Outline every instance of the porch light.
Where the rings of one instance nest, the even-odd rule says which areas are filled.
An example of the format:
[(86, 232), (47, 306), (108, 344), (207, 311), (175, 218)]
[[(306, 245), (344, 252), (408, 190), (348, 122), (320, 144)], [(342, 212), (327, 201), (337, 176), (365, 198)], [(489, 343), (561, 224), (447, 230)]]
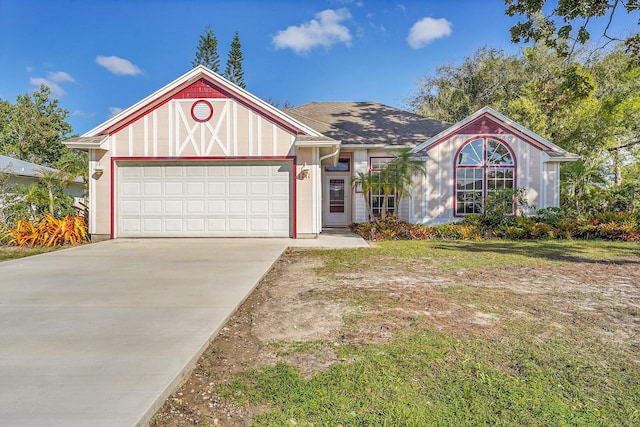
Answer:
[(308, 167), (306, 162), (305, 161), (303, 168), (302, 166), (301, 173), (302, 179), (306, 179), (309, 178), (310, 174), (310, 168)]
[(104, 170), (101, 164), (97, 164), (94, 169), (94, 173), (97, 179), (103, 175), (104, 171)]

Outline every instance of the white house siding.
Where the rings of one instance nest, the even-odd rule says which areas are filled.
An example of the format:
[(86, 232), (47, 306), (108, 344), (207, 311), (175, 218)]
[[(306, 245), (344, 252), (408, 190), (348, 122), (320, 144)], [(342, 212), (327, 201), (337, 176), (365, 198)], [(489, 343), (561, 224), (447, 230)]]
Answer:
[[(422, 190), (420, 183), (415, 184), (413, 206), (414, 222), (429, 224), (439, 224), (459, 220), (454, 214), (454, 158), (455, 154), (464, 143), (477, 136), (472, 134), (453, 135), (449, 140), (437, 144), (428, 151), (427, 172), (425, 179), (426, 189)], [(516, 157), (516, 171), (517, 187), (527, 189), (528, 203), (536, 208), (551, 206), (557, 206), (559, 202), (557, 191), (553, 190), (558, 187), (559, 177), (559, 165), (555, 163), (545, 163), (548, 158), (543, 152), (524, 141), (512, 135), (488, 135), (505, 142), (513, 151)], [(536, 212), (533, 207), (528, 213)], [(417, 215), (422, 209), (423, 215)], [(424, 194), (427, 200), (421, 199)]]
[[(116, 175), (117, 164), (112, 164), (113, 157), (123, 160), (130, 158), (139, 160), (144, 159), (182, 158), (210, 160), (229, 158), (256, 158), (283, 157), (295, 155), (294, 143), (295, 135), (240, 103), (232, 99), (206, 99), (214, 107), (214, 115), (209, 121), (202, 123), (195, 121), (191, 115), (191, 107), (197, 99), (173, 99), (112, 133), (109, 138), (110, 151), (92, 151), (91, 166), (93, 172), (99, 164), (105, 172), (97, 179), (92, 180), (92, 194), (97, 195), (92, 202), (91, 234), (108, 235), (111, 231), (111, 187), (112, 173)], [(316, 232), (312, 222), (300, 221), (302, 228), (297, 231), (311, 233)], [(310, 206), (298, 206), (298, 219), (312, 215)], [(306, 192), (306, 182), (297, 181), (298, 186)], [(300, 164), (294, 174), (299, 172)]]
[[(352, 199), (352, 220), (355, 222), (366, 222), (368, 219), (368, 214), (364, 198), (362, 193), (356, 193), (354, 191)], [(356, 176), (360, 172), (367, 173), (369, 170), (369, 157), (366, 149), (358, 149), (353, 151), (352, 162), (352, 176)]]

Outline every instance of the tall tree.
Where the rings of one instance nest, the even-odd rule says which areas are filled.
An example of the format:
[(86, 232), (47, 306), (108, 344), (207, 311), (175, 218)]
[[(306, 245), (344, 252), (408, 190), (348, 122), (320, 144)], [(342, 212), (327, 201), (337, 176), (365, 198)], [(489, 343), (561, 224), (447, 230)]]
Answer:
[[(637, 181), (640, 149), (640, 70), (620, 47), (596, 54), (575, 55), (568, 61), (551, 49), (540, 45), (524, 48), (518, 56), (509, 57), (482, 49), (458, 67), (448, 66), (438, 68), (436, 75), (423, 79), (417, 96), (409, 102), (417, 113), (452, 122), (459, 121), (471, 112), (485, 105), (490, 105), (514, 120), (569, 151), (581, 155), (581, 160), (562, 166), (563, 190), (562, 201), (580, 213), (602, 208), (603, 191), (617, 191), (615, 187), (623, 187)], [(501, 70), (494, 83), (491, 70), (497, 67)]]
[(420, 81), (418, 92), (410, 102), (411, 107), (417, 114), (438, 119), (449, 122), (455, 122), (459, 121), (481, 108), (488, 105), (499, 111), (504, 111), (507, 103), (515, 97), (518, 91), (527, 79), (521, 58), (506, 54), (501, 50), (483, 47), (469, 57), (465, 57), (461, 65), (446, 64), (438, 67), (434, 76), (427, 76)]
[[(576, 46), (584, 44), (590, 39), (589, 25), (599, 18), (604, 18), (605, 24), (602, 36), (609, 41), (624, 41), (627, 53), (634, 57), (636, 61), (640, 61), (640, 33), (632, 34), (621, 40), (620, 35), (610, 33), (612, 21), (616, 12), (632, 14), (640, 12), (640, 0), (558, 0), (556, 7), (552, 9), (547, 6), (548, 0), (505, 0), (507, 7), (505, 13), (509, 16), (521, 15), (525, 18), (510, 29), (513, 43), (534, 41), (554, 48), (563, 56), (568, 56), (572, 54)], [(638, 22), (640, 24), (640, 16)]]
[(241, 45), (238, 32), (236, 32), (232, 41), (230, 50), (228, 54), (228, 58), (224, 75), (229, 81), (243, 88), (247, 88), (244, 80), (244, 73), (242, 68), (243, 56), (241, 49)]
[(68, 137), (72, 130), (71, 125), (65, 121), (69, 114), (68, 110), (59, 107), (57, 99), (49, 100), (50, 89), (42, 84), (39, 90), (34, 91), (32, 95), (28, 94), (18, 96), (15, 104), (10, 107), (3, 101), (1, 108), (0, 120), (5, 122), (0, 124), (0, 153), (20, 159), (47, 166), (54, 166), (65, 150), (62, 141)]
[(205, 33), (201, 35), (198, 45), (194, 60), (192, 62), (193, 69), (199, 65), (203, 65), (215, 72), (219, 74), (220, 62), (220, 58), (217, 49), (217, 38), (213, 32), (210, 25), (207, 25), (205, 29)]

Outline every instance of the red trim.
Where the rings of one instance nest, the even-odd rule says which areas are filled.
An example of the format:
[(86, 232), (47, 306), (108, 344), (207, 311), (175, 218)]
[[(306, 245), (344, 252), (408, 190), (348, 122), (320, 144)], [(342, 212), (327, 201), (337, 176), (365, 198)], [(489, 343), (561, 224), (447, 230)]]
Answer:
[(231, 161), (229, 162), (250, 160), (257, 161), (291, 161), (292, 167), (290, 180), (292, 181), (291, 207), (292, 211), (291, 215), (292, 227), (291, 233), (293, 239), (297, 238), (297, 188), (296, 184), (297, 168), (297, 156), (269, 156), (251, 157), (247, 156), (225, 157), (149, 157), (133, 156), (131, 157), (112, 157), (110, 167), (111, 182), (110, 183), (111, 190), (110, 199), (110, 238), (115, 239), (115, 179), (115, 172), (116, 162), (133, 162), (146, 161), (150, 162), (175, 161), (200, 161), (204, 162), (209, 161)]
[(292, 239), (297, 239), (297, 178), (296, 180), (297, 174), (297, 169), (298, 165), (297, 161), (297, 157), (293, 157), (293, 163), (291, 180), (292, 182), (292, 190), (293, 194), (292, 197), (293, 207), (292, 228), (293, 226), (292, 235)]
[(188, 86), (172, 97), (175, 99), (195, 99), (206, 98), (223, 99), (228, 97), (226, 93), (221, 92), (216, 86), (204, 78), (201, 79)]
[[(215, 111), (212, 105), (209, 101), (201, 99), (201, 100), (196, 101), (192, 104), (191, 111), (191, 115), (194, 120), (201, 123), (209, 121), (213, 116)], [(209, 112), (208, 116), (204, 119), (200, 119), (196, 117), (195, 113), (195, 109), (198, 104), (206, 104), (209, 108)]]
[[(372, 156), (370, 157), (369, 158), (369, 164), (368, 173), (370, 173), (374, 171), (378, 171), (381, 169), (374, 169), (372, 166), (372, 160), (375, 159), (392, 159), (395, 157), (391, 156)], [(372, 200), (372, 193), (370, 190), (368, 193), (369, 203), (369, 205), (373, 211)], [(400, 209), (397, 205), (397, 195), (396, 193), (395, 198), (394, 209)], [(366, 215), (369, 215), (368, 211)], [(371, 218), (368, 219), (371, 220)]]
[(295, 156), (188, 156), (180, 157), (158, 156), (154, 157), (146, 156), (119, 156), (111, 158), (120, 161), (194, 161), (213, 161), (227, 160), (231, 161), (240, 160), (253, 160), (257, 161), (274, 160), (291, 160), (295, 159)]
[[(146, 115), (170, 101), (174, 99), (184, 99), (181, 94), (195, 83), (189, 84), (183, 87), (181, 87), (189, 82), (183, 82), (173, 89), (169, 89), (165, 94), (161, 94), (155, 99), (144, 105), (124, 118), (119, 122), (107, 128), (103, 128), (96, 132), (98, 136), (111, 128), (115, 129), (108, 132), (111, 135), (134, 123)], [(253, 104), (246, 98), (226, 90), (212, 82), (204, 77), (202, 77), (194, 83), (204, 81), (211, 89), (215, 89), (219, 95), (214, 98), (228, 98), (234, 100), (290, 133), (295, 134), (302, 133), (307, 134), (300, 129), (292, 125), (287, 124), (276, 118), (266, 110), (258, 106)], [(152, 105), (164, 96), (168, 96), (167, 98), (156, 105)], [(175, 90), (177, 91), (172, 95), (167, 95)]]
[(470, 122), (459, 128), (457, 128), (446, 134), (428, 147), (423, 150), (428, 151), (440, 144), (448, 140), (453, 136), (463, 134), (462, 130), (470, 126), (475, 124), (480, 120), (488, 117), (497, 124), (502, 123), (501, 126), (508, 130), (513, 135), (540, 150), (544, 150), (545, 149), (555, 151), (553, 148), (517, 129), (513, 126), (503, 122), (503, 121), (489, 113), (484, 113)]
[[(146, 113), (139, 116), (135, 118), (129, 119), (134, 116), (140, 111), (145, 110), (148, 106), (153, 104), (153, 101), (142, 107), (138, 111), (134, 112), (120, 122), (124, 124), (109, 132), (109, 136), (117, 133), (128, 126), (131, 125), (141, 118), (166, 104), (174, 98), (170, 97), (149, 109)], [(101, 134), (103, 132), (97, 132), (97, 134)]]
[(113, 239), (115, 238), (115, 216), (114, 212), (115, 204), (115, 178), (114, 174), (115, 166), (115, 160), (112, 156), (110, 166), (110, 180), (111, 178), (110, 187), (110, 220), (111, 225), (110, 228), (110, 238)]
[[(517, 159), (513, 150), (508, 143), (501, 139), (492, 135), (477, 135), (466, 140), (457, 150), (453, 159), (454, 164), (453, 167), (453, 216), (457, 218), (462, 218), (466, 215), (461, 215), (457, 214), (457, 168), (483, 168), (483, 202), (487, 195), (486, 180), (487, 182), (487, 170), (492, 169), (502, 169), (504, 168), (513, 169), (513, 189), (517, 189)], [(513, 165), (495, 166), (487, 166), (486, 162), (487, 148), (487, 139), (491, 139), (499, 142), (505, 146), (511, 155), (513, 160)], [(472, 142), (479, 139), (483, 140), (483, 165), (473, 165), (459, 166), (456, 164), (459, 155), (463, 148)], [(517, 207), (514, 203), (514, 216), (517, 212)]]

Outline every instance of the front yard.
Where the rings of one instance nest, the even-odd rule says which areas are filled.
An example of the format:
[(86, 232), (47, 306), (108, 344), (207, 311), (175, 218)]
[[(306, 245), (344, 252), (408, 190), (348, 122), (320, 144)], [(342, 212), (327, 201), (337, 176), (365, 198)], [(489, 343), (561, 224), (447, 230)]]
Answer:
[(183, 387), (173, 394), (153, 419), (151, 426), (325, 425), (329, 426), (376, 425), (636, 425), (640, 424), (640, 248), (637, 243), (580, 241), (511, 242), (499, 241), (468, 242), (426, 241), (418, 242), (381, 242), (373, 249), (324, 251), (288, 251), (210, 346)]
[(30, 248), (18, 247), (10, 246), (12, 247), (4, 246), (0, 244), (0, 261), (15, 259), (47, 252), (49, 252), (57, 248)]

